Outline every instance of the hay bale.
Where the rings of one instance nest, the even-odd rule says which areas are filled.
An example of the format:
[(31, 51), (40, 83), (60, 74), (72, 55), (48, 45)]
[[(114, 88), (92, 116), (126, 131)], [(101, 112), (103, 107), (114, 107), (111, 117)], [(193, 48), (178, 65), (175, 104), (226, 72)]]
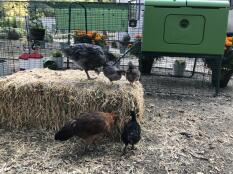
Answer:
[[(72, 118), (77, 117), (82, 112), (96, 111), (115, 112), (122, 116), (128, 117), (129, 109), (130, 111), (134, 105), (138, 114), (139, 121), (141, 120), (144, 110), (143, 87), (139, 82), (132, 86), (126, 81), (124, 76), (120, 81), (116, 82), (112, 85), (106, 77), (101, 73), (96, 80), (91, 81), (87, 79), (85, 72), (77, 70), (58, 71), (54, 71), (46, 69), (34, 69), (36, 70), (19, 72), (0, 80), (0, 123), (8, 127), (15, 128), (29, 127), (30, 128), (43, 128), (53, 130), (58, 130), (64, 123)], [(91, 72), (90, 75), (93, 76), (95, 72)]]

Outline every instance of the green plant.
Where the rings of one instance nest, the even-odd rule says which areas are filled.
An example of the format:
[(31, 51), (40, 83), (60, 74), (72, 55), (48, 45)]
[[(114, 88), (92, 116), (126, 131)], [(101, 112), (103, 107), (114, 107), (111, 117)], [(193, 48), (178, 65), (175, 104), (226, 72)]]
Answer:
[(17, 24), (16, 17), (13, 17), (12, 22), (12, 26), (13, 28), (17, 28)]
[(52, 56), (55, 57), (62, 57), (62, 52), (58, 50), (56, 50), (52, 52)]
[(34, 15), (30, 17), (29, 23), (29, 27), (32, 29), (44, 29), (42, 22), (39, 18), (39, 15)]
[(7, 35), (8, 35), (7, 31), (9, 31), (4, 27), (5, 28), (1, 27), (0, 28), (0, 39), (7, 39)]
[(103, 34), (101, 34), (97, 32), (88, 31), (87, 34), (85, 31), (77, 30), (74, 33), (74, 37), (75, 43), (88, 43), (101, 46), (102, 47), (106, 46), (106, 36)]
[(44, 68), (48, 68), (52, 70), (57, 70), (58, 68), (56, 62), (52, 61), (53, 60), (49, 60), (44, 63)]
[(53, 43), (53, 36), (50, 34), (49, 34), (46, 32), (44, 41), (47, 42), (51, 43), (52, 41)]
[(26, 36), (26, 30), (22, 28), (18, 28), (14, 29), (21, 35), (19, 36)]
[(45, 30), (43, 26), (42, 21), (41, 22), (39, 14), (35, 15), (37, 14), (32, 14), (32, 16), (31, 16), (29, 21), (30, 35), (30, 39), (32, 40), (43, 41), (45, 36)]

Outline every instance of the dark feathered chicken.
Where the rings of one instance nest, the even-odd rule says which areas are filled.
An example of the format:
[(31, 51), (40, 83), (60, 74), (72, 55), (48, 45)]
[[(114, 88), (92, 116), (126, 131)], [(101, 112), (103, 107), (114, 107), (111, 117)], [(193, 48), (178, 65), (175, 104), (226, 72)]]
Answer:
[(125, 71), (123, 70), (121, 70), (114, 65), (113, 66), (110, 62), (106, 64), (103, 68), (103, 72), (106, 77), (112, 82), (115, 81), (120, 80), (123, 74), (125, 74)]
[(134, 82), (139, 80), (140, 78), (140, 71), (135, 67), (131, 61), (128, 63), (128, 70), (126, 72), (126, 79), (132, 84)]
[(112, 131), (113, 128), (116, 123), (116, 122), (118, 118), (119, 117), (112, 113), (96, 112), (93, 112), (89, 113), (82, 113), (79, 118), (73, 120), (65, 124), (65, 126), (59, 131), (55, 134), (55, 140), (65, 141), (69, 139), (74, 136), (77, 136), (85, 140), (87, 144), (90, 144), (95, 143), (96, 140), (104, 135), (111, 135)]
[(127, 32), (126, 35), (125, 33), (120, 41), (119, 40), (120, 46), (120, 53), (125, 53), (126, 50), (130, 42), (130, 38), (131, 39), (129, 34)]
[(130, 39), (131, 39), (129, 34), (127, 33), (125, 34), (124, 34), (120, 42), (121, 44), (122, 45), (126, 47), (127, 47), (130, 41)]
[(136, 113), (133, 111), (130, 112), (131, 118), (131, 120), (127, 123), (124, 125), (123, 133), (122, 131), (121, 139), (125, 145), (124, 149), (124, 153), (126, 153), (126, 151), (128, 144), (132, 145), (132, 149), (134, 149), (134, 145), (139, 142), (139, 141), (141, 138), (141, 129), (139, 124), (136, 119)]
[(79, 65), (82, 69), (84, 69), (87, 75), (88, 79), (91, 79), (88, 73), (89, 70), (93, 70), (95, 71), (99, 68), (106, 64), (109, 60), (109, 57), (107, 56), (111, 55), (106, 53), (108, 52), (103, 51), (103, 49), (99, 46), (91, 44), (83, 43), (77, 43), (79, 44), (75, 44), (63, 49), (64, 54), (68, 57), (73, 60), (75, 64)]

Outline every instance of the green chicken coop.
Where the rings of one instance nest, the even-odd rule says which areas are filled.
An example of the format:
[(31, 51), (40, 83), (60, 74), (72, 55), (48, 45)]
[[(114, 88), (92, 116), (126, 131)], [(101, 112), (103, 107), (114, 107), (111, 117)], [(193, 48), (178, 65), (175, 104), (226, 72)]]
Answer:
[(210, 56), (223, 55), (224, 51), (224, 43), (226, 35), (229, 6), (229, 0), (145, 0), (144, 26), (143, 33), (142, 51), (146, 53), (169, 54), (175, 55), (179, 54), (187, 56), (187, 55), (204, 56)]

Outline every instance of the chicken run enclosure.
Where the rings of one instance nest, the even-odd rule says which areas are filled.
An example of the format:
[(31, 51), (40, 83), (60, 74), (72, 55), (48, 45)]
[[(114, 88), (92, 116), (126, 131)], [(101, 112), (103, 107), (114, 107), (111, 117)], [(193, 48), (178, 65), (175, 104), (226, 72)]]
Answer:
[[(213, 84), (217, 84), (217, 71), (220, 66), (217, 61), (212, 64), (212, 71), (207, 66), (208, 61), (202, 57), (188, 58), (188, 56), (179, 57), (161, 56), (141, 55), (141, 45), (139, 41), (143, 36), (144, 4), (139, 1), (135, 2), (119, 3), (56, 2), (31, 1), (27, 2), (8, 2), (0, 1), (0, 76), (9, 75), (21, 70), (27, 69), (48, 67), (52, 69), (74, 69), (79, 68), (74, 65), (72, 61), (65, 57), (58, 60), (59, 52), (54, 53), (54, 50), (61, 50), (67, 44), (71, 44), (81, 42), (85, 42), (100, 45), (106, 50), (112, 52), (118, 57), (123, 57), (120, 61), (120, 68), (127, 69), (128, 62), (132, 61), (143, 73), (141, 80), (144, 86), (146, 92), (151, 93), (151, 92), (171, 94), (174, 93), (192, 95), (212, 95), (214, 92)], [(131, 48), (130, 53), (126, 51)], [(137, 41), (138, 45), (134, 46)]]

